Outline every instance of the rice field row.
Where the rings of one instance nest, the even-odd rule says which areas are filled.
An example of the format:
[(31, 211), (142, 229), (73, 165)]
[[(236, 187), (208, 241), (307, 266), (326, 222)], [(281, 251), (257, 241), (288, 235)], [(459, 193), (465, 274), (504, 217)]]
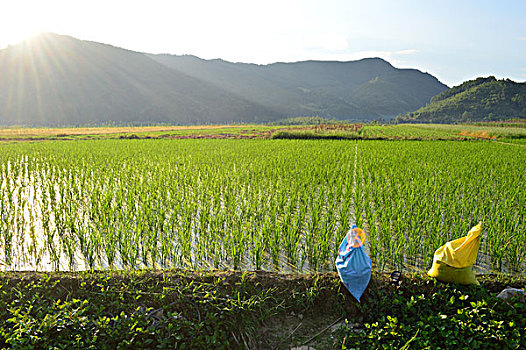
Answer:
[(164, 268), (174, 267), (256, 269), (305, 272), (332, 270), (338, 245), (352, 222), (364, 227), (368, 237), (366, 246), (378, 270), (395, 266), (402, 269), (428, 268), (435, 249), (449, 239), (462, 235), (481, 219), (485, 224), (479, 264), (495, 271), (518, 271), (525, 263), (526, 171), (526, 152), (524, 148), (486, 142), (267, 140), (167, 140), (110, 140), (5, 144), (0, 146), (0, 268), (4, 270), (66, 270)]

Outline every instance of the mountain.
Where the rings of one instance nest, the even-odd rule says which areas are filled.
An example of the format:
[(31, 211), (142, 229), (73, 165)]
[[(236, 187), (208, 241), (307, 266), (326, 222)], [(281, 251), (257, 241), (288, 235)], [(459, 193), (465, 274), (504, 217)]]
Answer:
[(252, 101), (269, 107), (286, 117), (315, 115), (340, 119), (374, 119), (379, 117), (390, 118), (403, 111), (413, 110), (428, 102), (430, 98), (448, 88), (434, 77), (413, 69), (398, 69), (378, 57), (347, 62), (325, 61), (309, 61), (290, 63), (277, 63), (262, 65), (229, 62), (221, 60), (204, 60), (194, 56), (158, 55), (149, 55), (155, 60), (178, 71), (229, 91)]
[(526, 83), (519, 83), (508, 80), (497, 80), (494, 76), (485, 78), (481, 77), (474, 80), (467, 81), (460, 85), (449, 89), (432, 98), (429, 104), (413, 112), (398, 116), (397, 121), (404, 122), (445, 123), (504, 120), (514, 118), (526, 118)]
[(415, 109), (425, 104), (433, 96), (447, 88), (431, 75), (410, 69), (396, 69), (387, 62), (377, 58), (348, 62), (334, 62), (312, 61), (263, 65), (227, 62), (220, 60), (203, 60), (193, 56), (151, 55), (127, 50), (100, 43), (79, 40), (68, 36), (45, 33), (23, 43), (0, 50), (0, 125), (21, 125), (42, 126), (114, 123), (176, 123), (181, 124), (273, 121), (281, 118), (299, 116), (316, 116), (343, 119), (367, 119), (386, 118)]
[(71, 37), (52, 34), (42, 34), (36, 38), (0, 51), (0, 125), (62, 125), (116, 122), (153, 122), (198, 123), (252, 120), (260, 115), (262, 119), (279, 117), (274, 111), (246, 100), (229, 92), (167, 67), (155, 61), (144, 54), (126, 50), (99, 43), (78, 40)]

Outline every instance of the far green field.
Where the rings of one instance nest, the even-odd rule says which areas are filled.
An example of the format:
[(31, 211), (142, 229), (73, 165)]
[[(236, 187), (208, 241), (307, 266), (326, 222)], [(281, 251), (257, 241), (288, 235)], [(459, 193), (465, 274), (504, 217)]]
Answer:
[(459, 125), (431, 124), (350, 124), (338, 123), (331, 124), (301, 125), (233, 125), (181, 126), (110, 127), (64, 128), (20, 128), (14, 127), (0, 128), (0, 141), (29, 141), (134, 138), (273, 138), (296, 139), (351, 139), (396, 140), (471, 140), (480, 139), (522, 144), (526, 144), (526, 130), (521, 123), (500, 123), (480, 125), (457, 124)]

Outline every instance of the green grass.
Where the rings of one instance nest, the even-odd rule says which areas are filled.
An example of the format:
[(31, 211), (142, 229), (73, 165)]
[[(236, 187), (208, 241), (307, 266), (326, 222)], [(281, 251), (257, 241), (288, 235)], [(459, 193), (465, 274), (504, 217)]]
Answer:
[(100, 349), (156, 348), (229, 349), (265, 348), (282, 349), (307, 345), (323, 349), (379, 349), (400, 348), (409, 343), (411, 348), (447, 349), (453, 347), (476, 349), (513, 349), (526, 347), (526, 305), (523, 300), (516, 299), (505, 302), (494, 297), (505, 286), (524, 288), (526, 281), (508, 276), (479, 277), (482, 285), (466, 287), (442, 284), (420, 275), (404, 275), (399, 286), (389, 285), (389, 276), (375, 273), (359, 305), (342, 286), (336, 273), (308, 275), (282, 275), (260, 272), (238, 272), (218, 271), (204, 272), (172, 270), (167, 271), (57, 273), (0, 273), (0, 301), (4, 307), (0, 308), (0, 348), (33, 349), (63, 348)]

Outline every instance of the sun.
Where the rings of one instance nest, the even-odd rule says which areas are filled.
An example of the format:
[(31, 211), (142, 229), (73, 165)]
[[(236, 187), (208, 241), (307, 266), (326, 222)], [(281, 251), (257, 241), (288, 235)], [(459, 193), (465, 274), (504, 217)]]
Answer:
[(4, 48), (8, 46), (17, 44), (34, 36), (43, 31), (46, 26), (47, 17), (44, 12), (45, 8), (36, 3), (24, 1), (18, 1), (16, 2), (5, 2), (0, 5), (0, 11), (2, 14), (2, 19), (0, 22), (0, 48)]
[(39, 35), (43, 31), (36, 29), (32, 29), (24, 28), (24, 29), (8, 32), (10, 33), (0, 33), (0, 48), (8, 47), (6, 46), (10, 45), (14, 45), (30, 39), (34, 37)]

